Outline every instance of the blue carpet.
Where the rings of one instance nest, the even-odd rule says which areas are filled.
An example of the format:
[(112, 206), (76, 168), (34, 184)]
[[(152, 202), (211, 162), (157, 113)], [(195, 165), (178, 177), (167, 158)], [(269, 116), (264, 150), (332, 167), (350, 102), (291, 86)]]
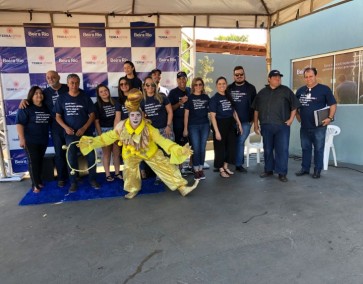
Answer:
[[(31, 188), (28, 192), (18, 204), (22, 206), (29, 205), (35, 205), (49, 203), (56, 203), (76, 201), (97, 199), (102, 198), (111, 198), (124, 196), (127, 192), (123, 190), (123, 180), (116, 179), (112, 182), (105, 181), (104, 173), (99, 173), (97, 180), (102, 187), (98, 190), (93, 189), (90, 185), (87, 177), (83, 177), (82, 181), (78, 182), (78, 190), (74, 193), (68, 193), (68, 190), (71, 184), (66, 184), (65, 188), (59, 188), (56, 181), (47, 182), (39, 194), (33, 193)], [(165, 191), (163, 182), (157, 185), (154, 184), (155, 178), (149, 178), (142, 181), (142, 188), (138, 195), (143, 194), (148, 194), (164, 192)]]

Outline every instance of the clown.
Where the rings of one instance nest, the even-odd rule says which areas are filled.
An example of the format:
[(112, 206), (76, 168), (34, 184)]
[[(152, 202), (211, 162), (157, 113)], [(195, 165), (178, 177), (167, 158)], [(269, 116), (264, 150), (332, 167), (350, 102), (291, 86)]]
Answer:
[[(143, 118), (142, 112), (139, 107), (140, 103), (143, 98), (141, 91), (137, 89), (131, 89), (124, 106), (128, 109), (129, 114), (129, 118), (118, 123), (114, 129), (96, 137), (91, 137), (83, 136), (80, 141), (79, 146), (83, 155), (87, 155), (93, 149), (110, 145), (118, 140), (120, 147), (122, 144), (122, 155), (124, 163), (124, 190), (128, 192), (124, 197), (130, 199), (137, 195), (141, 188), (141, 178), (139, 168), (140, 161), (145, 161), (160, 179), (173, 191), (177, 189), (184, 197), (197, 187), (198, 181), (195, 182), (193, 186), (187, 186), (187, 181), (181, 176), (178, 165), (184, 162), (193, 152), (188, 145), (182, 147), (171, 141), (161, 136), (158, 130), (151, 125), (149, 121)], [(162, 151), (159, 146), (171, 157), (166, 157)]]

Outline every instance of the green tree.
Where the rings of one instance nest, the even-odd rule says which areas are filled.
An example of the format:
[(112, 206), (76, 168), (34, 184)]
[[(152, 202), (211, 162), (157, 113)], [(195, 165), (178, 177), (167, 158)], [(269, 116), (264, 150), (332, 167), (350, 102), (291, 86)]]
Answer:
[(204, 88), (207, 94), (210, 94), (212, 91), (212, 89), (210, 85), (211, 84), (213, 83), (213, 79), (210, 77), (208, 77), (208, 74), (213, 72), (214, 70), (214, 59), (210, 59), (208, 56), (204, 56), (204, 58), (198, 60), (198, 64), (199, 68), (197, 75), (203, 79), (205, 85)]
[(229, 34), (231, 35), (220, 35), (214, 38), (215, 40), (224, 41), (244, 42), (248, 42), (249, 36), (247, 35), (241, 35), (241, 36), (233, 34)]

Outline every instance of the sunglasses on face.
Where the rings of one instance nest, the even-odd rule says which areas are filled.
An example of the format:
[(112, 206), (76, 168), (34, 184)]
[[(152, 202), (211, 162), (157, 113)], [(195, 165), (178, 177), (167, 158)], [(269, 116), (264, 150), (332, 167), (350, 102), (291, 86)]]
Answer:
[(147, 87), (151, 87), (155, 88), (157, 86), (154, 84), (147, 84), (146, 82), (145, 86)]
[(235, 73), (234, 75), (237, 77), (243, 77), (244, 75), (244, 73)]
[(128, 86), (128, 83), (120, 83), (120, 86)]
[(194, 86), (203, 86), (203, 84), (201, 83), (198, 83), (194, 84)]

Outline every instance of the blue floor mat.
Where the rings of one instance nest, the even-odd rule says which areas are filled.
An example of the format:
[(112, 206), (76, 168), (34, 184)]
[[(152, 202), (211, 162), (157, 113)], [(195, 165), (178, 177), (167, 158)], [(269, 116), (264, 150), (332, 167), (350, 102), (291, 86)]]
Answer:
[[(70, 186), (69, 182), (64, 188), (59, 188), (56, 181), (47, 182), (40, 193), (33, 193), (31, 188), (28, 192), (18, 204), (22, 206), (29, 205), (35, 205), (49, 203), (59, 203), (66, 202), (104, 198), (121, 197), (128, 193), (123, 190), (123, 180), (115, 179), (114, 181), (110, 182), (105, 181), (104, 174), (98, 174), (97, 180), (102, 187), (98, 190), (93, 189), (90, 185), (87, 177), (84, 177), (81, 182), (78, 183), (78, 190), (74, 193), (67, 193)], [(162, 183), (155, 185), (155, 178), (149, 178), (142, 181), (142, 188), (139, 194), (148, 194), (164, 192), (165, 191), (164, 184)]]

